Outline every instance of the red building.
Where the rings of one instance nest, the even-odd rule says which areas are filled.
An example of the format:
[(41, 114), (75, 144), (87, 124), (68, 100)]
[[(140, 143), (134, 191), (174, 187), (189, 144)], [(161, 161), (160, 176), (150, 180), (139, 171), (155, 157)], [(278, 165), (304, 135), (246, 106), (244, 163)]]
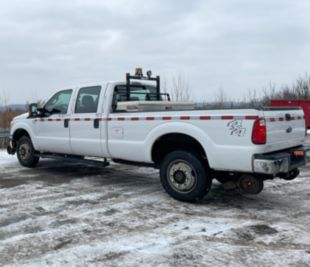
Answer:
[(306, 124), (309, 129), (310, 127), (310, 99), (308, 100), (271, 100), (270, 102), (270, 106), (273, 107), (300, 107), (303, 109), (305, 116), (306, 120)]

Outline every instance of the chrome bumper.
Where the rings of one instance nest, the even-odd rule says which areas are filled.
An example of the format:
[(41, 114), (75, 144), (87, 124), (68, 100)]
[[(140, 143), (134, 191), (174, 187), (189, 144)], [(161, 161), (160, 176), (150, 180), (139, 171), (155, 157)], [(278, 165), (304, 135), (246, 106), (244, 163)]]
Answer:
[[(278, 152), (261, 155), (254, 155), (253, 160), (253, 171), (256, 173), (271, 175), (275, 176), (280, 175), (286, 174), (293, 170), (303, 166), (310, 162), (310, 147), (302, 147), (284, 152)], [(293, 150), (304, 151), (304, 156), (299, 156), (297, 157), (293, 156), (292, 152)]]

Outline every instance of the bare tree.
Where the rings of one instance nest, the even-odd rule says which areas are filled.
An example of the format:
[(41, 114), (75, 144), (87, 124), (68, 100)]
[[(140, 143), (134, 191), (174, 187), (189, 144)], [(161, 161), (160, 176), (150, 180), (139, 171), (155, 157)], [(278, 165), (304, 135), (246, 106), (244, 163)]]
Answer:
[(171, 97), (173, 101), (182, 101), (186, 102), (187, 101), (191, 101), (191, 96), (189, 82), (185, 79), (183, 75), (179, 74), (178, 75), (172, 78), (172, 89), (170, 93)]
[(1, 123), (0, 128), (7, 129), (8, 129), (10, 125), (9, 124), (9, 116), (11, 112), (10, 111), (8, 108), (8, 95), (6, 91), (4, 90), (2, 93), (1, 97), (0, 95), (0, 106), (4, 107), (1, 113)]
[(249, 107), (256, 107), (260, 105), (261, 103), (261, 98), (259, 97), (256, 89), (249, 89), (247, 93), (246, 102), (247, 103)]
[(223, 88), (219, 88), (215, 97), (215, 102), (211, 102), (205, 103), (205, 106), (209, 108), (221, 108), (225, 107), (248, 108), (252, 108), (258, 106), (269, 106), (272, 99), (283, 100), (299, 100), (310, 99), (310, 74), (305, 74), (304, 76), (300, 76), (292, 85), (285, 85), (278, 88), (276, 86), (274, 83), (270, 82), (269, 85), (262, 89), (260, 95), (256, 89), (249, 89), (246, 94), (241, 100), (237, 101), (233, 101), (227, 97)]
[[(12, 115), (12, 113), (10, 109), (9, 110), (7, 106), (8, 104), (8, 97), (6, 91), (4, 91), (3, 90), (2, 95), (0, 98), (0, 106), (4, 107), (0, 113), (0, 129), (6, 129), (10, 128), (10, 118)], [(8, 138), (3, 138), (1, 139), (0, 140), (0, 148), (1, 148), (5, 147), (8, 141)]]
[(273, 99), (277, 98), (276, 86), (275, 83), (270, 82), (268, 86), (269, 87), (264, 87), (262, 91), (262, 96), (260, 100), (262, 106), (269, 106), (270, 104), (270, 100)]
[(218, 90), (218, 92), (216, 96), (216, 101), (214, 102), (216, 102), (220, 105), (224, 106), (227, 101), (228, 98), (225, 91), (221, 86)]
[(300, 100), (305, 99), (309, 99), (310, 95), (310, 77), (307, 73), (304, 77), (299, 77), (293, 86), (292, 90), (296, 97)]
[(310, 97), (310, 76), (306, 73), (304, 77), (300, 76), (291, 86), (287, 85), (282, 86), (279, 90), (276, 90), (276, 88), (274, 84), (270, 83), (270, 84), (269, 88), (265, 88), (264, 93), (262, 100), (263, 104), (264, 103), (268, 105), (271, 99), (288, 100), (300, 100), (309, 99)]

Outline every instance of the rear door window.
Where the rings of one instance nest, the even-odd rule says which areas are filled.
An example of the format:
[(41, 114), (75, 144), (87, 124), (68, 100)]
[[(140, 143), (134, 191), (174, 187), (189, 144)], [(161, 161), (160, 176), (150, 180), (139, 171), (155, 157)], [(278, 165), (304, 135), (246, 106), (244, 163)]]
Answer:
[(80, 89), (78, 95), (76, 103), (75, 112), (76, 113), (96, 113), (98, 109), (98, 106), (101, 89), (101, 86), (95, 86), (91, 87), (85, 87)]

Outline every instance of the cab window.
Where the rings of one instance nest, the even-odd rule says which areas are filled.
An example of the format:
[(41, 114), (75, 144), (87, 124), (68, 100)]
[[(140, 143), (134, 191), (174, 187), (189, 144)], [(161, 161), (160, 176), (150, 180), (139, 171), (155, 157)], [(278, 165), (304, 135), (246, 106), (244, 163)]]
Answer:
[[(117, 111), (117, 104), (118, 102), (137, 101), (158, 101), (157, 97), (157, 92), (156, 87), (149, 85), (130, 85), (130, 89), (129, 100), (127, 97), (127, 90), (126, 85), (119, 85), (115, 87), (113, 96), (112, 105), (112, 111), (115, 112)], [(162, 96), (160, 96), (160, 100), (159, 101), (163, 101)]]
[(79, 91), (76, 103), (75, 112), (76, 113), (96, 113), (98, 108), (99, 99), (101, 90), (101, 86), (96, 86), (92, 87), (88, 87), (82, 88)]
[(57, 93), (47, 102), (44, 108), (50, 113), (66, 114), (68, 110), (69, 105), (72, 94), (72, 90), (65, 90)]

